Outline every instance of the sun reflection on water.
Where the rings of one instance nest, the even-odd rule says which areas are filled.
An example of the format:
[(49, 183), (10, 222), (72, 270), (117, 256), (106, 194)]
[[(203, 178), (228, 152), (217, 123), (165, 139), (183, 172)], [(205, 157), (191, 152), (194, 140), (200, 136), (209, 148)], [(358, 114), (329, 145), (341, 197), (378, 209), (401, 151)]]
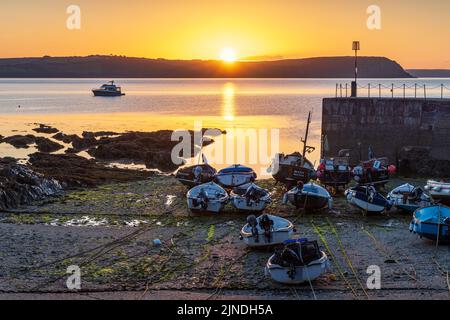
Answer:
[(223, 89), (222, 108), (222, 113), (224, 120), (229, 121), (234, 121), (235, 119), (235, 88), (233, 83), (229, 82), (224, 85)]

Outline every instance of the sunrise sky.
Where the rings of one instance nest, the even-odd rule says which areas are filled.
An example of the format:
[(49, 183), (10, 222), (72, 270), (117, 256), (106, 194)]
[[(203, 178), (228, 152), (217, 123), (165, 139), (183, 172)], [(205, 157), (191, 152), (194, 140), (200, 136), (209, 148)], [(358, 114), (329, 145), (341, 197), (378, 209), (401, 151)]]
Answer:
[[(386, 56), (397, 61), (405, 68), (450, 68), (450, 0), (369, 0), (315, 0), (311, 1), (295, 0), (107, 0), (0, 0), (0, 57), (59, 56), (101, 54), (111, 54), (153, 58), (182, 59), (221, 59), (226, 52), (229, 58), (256, 60), (322, 56), (351, 55), (351, 41), (357, 39), (361, 41), (361, 55)], [(70, 31), (66, 27), (67, 7), (73, 4), (81, 6), (81, 30)], [(368, 30), (366, 24), (368, 6), (376, 4), (381, 8), (382, 30)]]

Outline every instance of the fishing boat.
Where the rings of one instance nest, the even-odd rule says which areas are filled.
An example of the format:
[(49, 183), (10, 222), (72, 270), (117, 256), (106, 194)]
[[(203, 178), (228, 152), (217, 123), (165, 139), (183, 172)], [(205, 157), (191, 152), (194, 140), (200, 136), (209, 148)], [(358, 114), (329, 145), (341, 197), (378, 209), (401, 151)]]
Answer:
[(256, 173), (250, 168), (242, 165), (236, 164), (221, 170), (214, 176), (214, 181), (220, 185), (225, 188), (234, 188), (246, 184), (250, 183), (255, 181), (257, 177)]
[(230, 195), (231, 201), (234, 207), (240, 211), (245, 211), (262, 212), (266, 207), (266, 206), (272, 202), (270, 196), (269, 191), (262, 188), (253, 183), (249, 183), (238, 187), (234, 187)]
[(314, 281), (329, 269), (329, 261), (327, 256), (324, 252), (320, 250), (317, 241), (308, 241), (308, 239), (300, 239), (296, 240), (289, 240), (285, 242), (285, 247), (276, 251), (269, 259), (266, 265), (265, 270), (266, 275), (271, 277), (274, 281), (285, 284), (297, 284)]
[(387, 199), (378, 192), (376, 190), (373, 186), (356, 186), (345, 191), (345, 195), (349, 203), (367, 212), (376, 213), (381, 213), (385, 211), (390, 209), (392, 205)]
[(116, 86), (113, 81), (111, 81), (103, 85), (99, 88), (95, 89), (92, 90), (94, 96), (114, 97), (112, 96), (122, 96), (126, 94), (121, 92), (121, 87)]
[(289, 220), (272, 215), (262, 215), (257, 218), (253, 215), (247, 217), (247, 222), (241, 230), (241, 239), (250, 247), (261, 247), (282, 244), (287, 240), (290, 239), (294, 232), (294, 225)]
[(175, 176), (181, 183), (189, 187), (192, 187), (213, 181), (214, 177), (217, 173), (216, 169), (208, 164), (200, 164), (196, 165), (183, 168), (180, 168), (177, 172)]
[(302, 208), (306, 210), (320, 210), (326, 208), (332, 209), (333, 204), (333, 200), (331, 195), (326, 189), (319, 185), (314, 183), (309, 183), (305, 185), (301, 182), (296, 187), (290, 190), (284, 195), (283, 199), (283, 203), (290, 203), (299, 209)]
[(301, 139), (303, 146), (303, 153), (296, 152), (291, 154), (286, 155), (282, 153), (276, 154), (268, 171), (272, 173), (273, 178), (278, 182), (286, 184), (288, 189), (290, 189), (296, 185), (300, 181), (306, 184), (315, 177), (314, 165), (306, 158), (306, 154), (311, 153), (315, 150), (315, 148), (307, 145), (307, 142), (312, 113), (309, 111), (305, 136), (305, 139)]
[(388, 194), (387, 198), (397, 209), (411, 213), (420, 208), (426, 207), (431, 205), (431, 200), (429, 196), (425, 194), (423, 190), (419, 187), (416, 187), (410, 184), (406, 183), (394, 189)]
[(450, 205), (450, 183), (446, 182), (440, 182), (431, 180), (430, 179), (425, 187), (425, 190), (427, 190), (433, 199), (438, 202), (446, 205)]
[(445, 206), (439, 205), (419, 209), (414, 212), (414, 217), (410, 225), (410, 231), (422, 237), (435, 241), (437, 240), (441, 243), (450, 243), (450, 208)]
[(345, 189), (347, 185), (351, 182), (352, 178), (351, 170), (349, 164), (349, 159), (346, 157), (337, 157), (335, 158), (326, 158), (322, 159), (317, 171), (317, 176), (322, 185), (326, 186), (328, 190), (330, 188), (335, 194), (340, 190)]
[(227, 192), (221, 187), (213, 182), (209, 182), (195, 187), (189, 190), (187, 194), (187, 201), (188, 207), (191, 211), (208, 212), (217, 213), (223, 210), (224, 207), (227, 203), (229, 198)]
[(373, 151), (370, 146), (368, 152), (369, 156), (367, 161), (361, 161), (359, 165), (355, 166), (353, 169), (353, 177), (356, 182), (360, 185), (383, 186), (390, 181), (390, 175), (395, 174), (397, 168), (393, 165), (389, 165), (389, 160), (385, 157), (375, 157)]

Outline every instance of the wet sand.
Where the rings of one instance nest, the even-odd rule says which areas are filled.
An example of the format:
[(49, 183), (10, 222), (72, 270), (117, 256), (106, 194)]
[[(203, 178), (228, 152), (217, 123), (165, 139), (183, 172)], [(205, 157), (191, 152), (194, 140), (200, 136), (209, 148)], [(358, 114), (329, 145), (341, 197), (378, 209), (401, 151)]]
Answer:
[[(92, 189), (73, 191), (60, 198), (50, 199), (13, 213), (0, 213), (0, 299), (266, 299), (314, 299), (310, 285), (287, 286), (274, 283), (264, 275), (264, 266), (273, 249), (250, 251), (238, 237), (247, 215), (235, 212), (229, 206), (221, 215), (195, 216), (188, 213), (185, 200), (186, 189), (170, 176), (156, 176), (144, 181), (100, 186)], [(259, 183), (271, 191), (274, 202), (266, 212), (290, 218), (296, 225), (299, 236), (317, 240), (331, 258), (331, 270), (312, 283), (317, 299), (450, 299), (450, 293), (447, 282), (447, 274), (450, 264), (450, 249), (447, 245), (436, 248), (434, 243), (410, 234), (408, 228), (411, 216), (393, 211), (388, 215), (364, 217), (359, 211), (347, 205), (344, 198), (336, 199), (335, 211), (303, 215), (292, 208), (281, 204), (282, 189), (271, 180), (264, 180)], [(66, 268), (70, 265), (80, 265), (82, 274), (82, 292), (73, 293), (66, 288)], [(369, 265), (378, 265), (381, 269), (381, 290), (367, 290), (365, 284), (368, 276), (366, 272)], [(162, 246), (153, 246), (153, 239), (161, 239)], [(397, 186), (401, 181), (393, 181), (389, 187)]]

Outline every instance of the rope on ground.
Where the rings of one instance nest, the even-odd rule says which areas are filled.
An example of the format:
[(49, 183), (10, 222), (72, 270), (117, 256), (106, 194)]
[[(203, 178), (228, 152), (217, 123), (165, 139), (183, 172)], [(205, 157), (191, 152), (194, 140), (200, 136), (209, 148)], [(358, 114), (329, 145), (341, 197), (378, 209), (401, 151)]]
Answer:
[(347, 253), (339, 235), (336, 229), (329, 219), (328, 216), (326, 219), (330, 227), (338, 242), (341, 251), (348, 265), (355, 277), (362, 290), (367, 298), (367, 299), (371, 299), (370, 298), (358, 274), (354, 268), (354, 267)]
[(348, 288), (349, 288), (356, 299), (359, 299), (357, 292), (346, 277), (345, 276), (343, 271), (336, 257), (332, 251), (320, 228), (315, 225), (313, 220), (311, 220), (311, 224), (314, 230), (321, 240), (327, 250), (331, 256), (341, 277), (346, 284)]

